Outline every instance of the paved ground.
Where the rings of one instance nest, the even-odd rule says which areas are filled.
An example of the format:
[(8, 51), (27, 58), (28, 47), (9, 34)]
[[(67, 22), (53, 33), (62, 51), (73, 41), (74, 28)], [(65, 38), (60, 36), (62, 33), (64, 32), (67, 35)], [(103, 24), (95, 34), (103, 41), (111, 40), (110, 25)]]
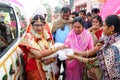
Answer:
[[(60, 73), (62, 73), (64, 69), (62, 64), (61, 67)], [(63, 76), (61, 75), (60, 74), (59, 80), (62, 80)]]

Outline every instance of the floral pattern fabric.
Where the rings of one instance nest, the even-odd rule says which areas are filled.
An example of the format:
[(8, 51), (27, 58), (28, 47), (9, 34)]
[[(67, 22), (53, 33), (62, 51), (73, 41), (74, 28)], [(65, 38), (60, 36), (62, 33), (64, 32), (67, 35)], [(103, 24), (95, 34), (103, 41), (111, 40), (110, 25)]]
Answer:
[(104, 74), (103, 75), (103, 80), (119, 80), (120, 78), (120, 35), (119, 34), (115, 34), (110, 37), (106, 37), (104, 43), (103, 47), (98, 51), (97, 55), (100, 63), (101, 69), (102, 69)]
[[(37, 50), (43, 50), (47, 49), (52, 46), (52, 39), (51, 41), (50, 36), (45, 29), (43, 32), (44, 33), (39, 34), (32, 30), (32, 28), (29, 28), (31, 29), (27, 32), (26, 33), (23, 37), (19, 45), (19, 46), (23, 52), (23, 57), (25, 64), (26, 80), (32, 80), (30, 79), (35, 80), (46, 80), (47, 75), (46, 77), (45, 72), (45, 71), (43, 67), (44, 67), (42, 61), (41, 57), (40, 59), (37, 58), (33, 55), (32, 54), (29, 50), (30, 50), (30, 48)], [(42, 55), (41, 52), (40, 54)], [(35, 76), (37, 77), (34, 77)]]

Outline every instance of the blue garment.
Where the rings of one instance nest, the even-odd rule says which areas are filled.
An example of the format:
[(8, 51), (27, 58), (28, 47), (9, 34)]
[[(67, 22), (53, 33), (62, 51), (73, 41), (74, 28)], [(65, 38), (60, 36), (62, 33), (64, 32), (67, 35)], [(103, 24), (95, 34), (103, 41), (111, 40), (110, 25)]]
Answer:
[(64, 43), (64, 42), (66, 38), (68, 33), (69, 33), (70, 29), (68, 25), (65, 25), (64, 27), (57, 30), (56, 31), (53, 35), (54, 39), (55, 44), (56, 43), (59, 42)]

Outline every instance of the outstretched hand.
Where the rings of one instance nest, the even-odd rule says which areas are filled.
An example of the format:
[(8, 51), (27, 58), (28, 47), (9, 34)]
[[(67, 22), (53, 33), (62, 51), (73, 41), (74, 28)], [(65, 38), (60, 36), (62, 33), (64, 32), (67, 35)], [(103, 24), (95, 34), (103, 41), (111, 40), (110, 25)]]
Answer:
[(69, 58), (67, 59), (75, 59), (81, 62), (85, 62), (84, 63), (88, 62), (88, 59), (81, 56), (75, 55), (65, 55)]
[(69, 58), (67, 59), (78, 59), (78, 60), (80, 59), (78, 58), (82, 56), (80, 52), (76, 51), (74, 51), (74, 55), (65, 55)]
[(60, 50), (68, 48), (68, 46), (64, 45), (59, 46), (55, 47), (58, 49), (56, 50)]
[(82, 52), (74, 51), (74, 54), (78, 56), (84, 56), (82, 54), (84, 53)]
[(75, 59), (79, 60), (79, 57), (75, 55), (65, 55), (69, 58), (68, 59), (72, 60), (70, 59)]

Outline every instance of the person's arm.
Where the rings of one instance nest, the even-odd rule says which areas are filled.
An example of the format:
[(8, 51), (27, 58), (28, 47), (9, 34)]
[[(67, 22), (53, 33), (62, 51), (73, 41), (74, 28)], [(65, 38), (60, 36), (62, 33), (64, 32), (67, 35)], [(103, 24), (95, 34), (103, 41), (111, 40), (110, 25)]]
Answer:
[(59, 50), (66, 48), (67, 48), (67, 47), (63, 45), (64, 46), (60, 46), (47, 49), (43, 50), (38, 50), (31, 48), (30, 47), (30, 52), (36, 57), (34, 58), (39, 58), (51, 55), (52, 54)]
[(87, 30), (91, 32), (97, 31), (95, 30), (99, 28), (95, 26), (93, 26), (87, 29)]
[(95, 47), (89, 50), (82, 52), (75, 51), (74, 54), (79, 56), (88, 57), (93, 56), (95, 53), (96, 55), (96, 53), (102, 45), (99, 43), (95, 46)]
[(92, 32), (93, 28), (94, 27), (91, 27), (87, 29), (89, 32)]
[(66, 55), (69, 57), (73, 59), (77, 59), (78, 61), (86, 63), (87, 61), (88, 63), (88, 59), (81, 56), (74, 55), (70, 56), (72, 55)]
[(73, 55), (67, 55), (69, 59), (76, 59), (81, 62), (86, 63), (88, 63), (92, 62), (98, 58), (96, 57), (90, 58), (86, 58), (81, 56)]
[(95, 54), (96, 54), (96, 53), (99, 49), (100, 48), (96, 46), (95, 48), (94, 46), (94, 48), (87, 51), (81, 52), (75, 52), (74, 51), (75, 55), (86, 57), (89, 57)]

